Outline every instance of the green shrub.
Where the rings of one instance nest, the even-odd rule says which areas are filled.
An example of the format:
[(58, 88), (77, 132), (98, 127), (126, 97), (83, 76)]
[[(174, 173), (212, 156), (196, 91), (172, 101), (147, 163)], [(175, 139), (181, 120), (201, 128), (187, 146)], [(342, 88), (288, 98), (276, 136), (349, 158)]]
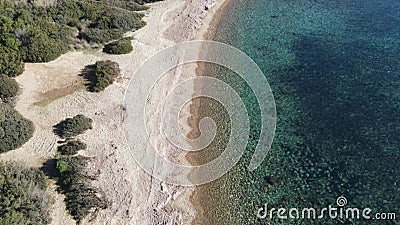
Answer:
[(47, 185), (45, 176), (39, 169), (29, 169), (13, 164), (6, 164), (0, 163), (0, 225), (23, 224), (31, 224), (42, 225), (51, 223), (50, 218), (51, 200), (50, 196), (46, 191)]
[(105, 46), (103, 50), (105, 52), (109, 54), (127, 54), (133, 51), (133, 48), (131, 44), (131, 39), (129, 38), (125, 38), (113, 42), (106, 45)]
[(84, 16), (84, 14), (78, 1), (72, 0), (68, 0), (70, 1), (62, 1), (55, 7), (50, 8), (50, 12), (52, 16), (55, 20), (56, 21), (62, 24), (68, 24), (74, 21), (78, 20)]
[(97, 61), (94, 65), (90, 65), (86, 66), (82, 73), (82, 74), (85, 78), (87, 81), (87, 86), (89, 91), (98, 92), (102, 91), (103, 90), (114, 82), (114, 81), (120, 74), (120, 72), (119, 65), (115, 62), (108, 60), (104, 60), (106, 61)]
[(4, 102), (8, 102), (18, 94), (19, 90), (19, 86), (17, 82), (15, 80), (3, 75), (0, 75), (0, 99)]
[(29, 140), (32, 136), (34, 131), (34, 127), (32, 122), (24, 118), (15, 110), (9, 105), (4, 103), (0, 103), (0, 135), (1, 133), (0, 140), (0, 153), (6, 152), (20, 147)]
[(19, 49), (21, 46), (21, 42), (16, 39), (15, 28), (17, 24), (14, 21), (12, 17), (14, 15), (9, 15), (9, 17), (6, 17), (7, 13), (5, 11), (7, 10), (0, 10), (0, 15), (2, 15), (0, 18), (0, 74), (4, 74), (11, 77), (14, 77), (22, 73), (24, 69), (24, 67)]
[(57, 169), (59, 173), (62, 173), (66, 171), (68, 167), (67, 163), (65, 161), (59, 160), (58, 159), (56, 166)]
[(57, 163), (57, 168), (60, 173), (60, 176), (57, 183), (65, 196), (66, 207), (75, 220), (79, 222), (87, 216), (91, 214), (92, 211), (96, 211), (99, 209), (104, 209), (108, 207), (109, 203), (102, 192), (90, 185), (91, 180), (88, 176), (85, 171), (88, 159), (82, 156), (62, 156)]
[(119, 30), (115, 29), (105, 29), (93, 28), (90, 28), (83, 30), (80, 35), (81, 38), (86, 40), (91, 43), (103, 43), (120, 38), (123, 34), (123, 32)]
[(14, 77), (21, 74), (24, 70), (24, 65), (22, 61), (22, 58), (19, 52), (19, 50), (16, 50), (6, 46), (2, 46), (0, 43), (0, 74), (3, 74), (12, 77)]
[(69, 47), (68, 46), (68, 42), (65, 40), (61, 42), (56, 38), (50, 38), (44, 34), (39, 34), (36, 36), (30, 38), (29, 43), (29, 48), (22, 48), (22, 51), (24, 51), (24, 61), (26, 62), (37, 63), (48, 62), (56, 59), (64, 53), (68, 51)]
[(58, 152), (59, 152), (63, 155), (73, 155), (77, 154), (79, 150), (83, 150), (87, 148), (86, 144), (78, 140), (69, 140), (64, 144), (59, 146), (58, 148)]
[(149, 8), (148, 6), (140, 4), (134, 1), (124, 0), (120, 0), (122, 1), (115, 1), (114, 3), (117, 7), (132, 11), (141, 11), (148, 10)]
[[(19, 69), (13, 69), (16, 75), (20, 74), (23, 70), (22, 61), (29, 62), (45, 62), (53, 60), (68, 50), (68, 44), (72, 43), (73, 30), (65, 24), (56, 23), (50, 16), (49, 9), (48, 8), (38, 7), (32, 4), (20, 4), (20, 3), (13, 6), (14, 10), (5, 9), (0, 7), (0, 13), (2, 16), (5, 11), (13, 13), (8, 18), (2, 21), (0, 19), (0, 26), (5, 34), (0, 40), (0, 46), (10, 49), (6, 53), (6, 57), (0, 57), (7, 59), (10, 63)], [(4, 73), (8, 75), (10, 73)]]
[(80, 114), (78, 115), (77, 115), (72, 118), (68, 118), (65, 120), (54, 126), (54, 132), (60, 136), (63, 137), (70, 137), (79, 135), (83, 133), (87, 130), (92, 128), (92, 119), (88, 118), (81, 114)]
[(128, 31), (134, 31), (141, 28), (145, 26), (145, 22), (141, 20), (143, 18), (143, 14), (132, 12), (125, 10), (115, 10), (115, 12), (111, 15), (109, 25), (108, 23), (108, 28), (121, 30), (125, 32)]

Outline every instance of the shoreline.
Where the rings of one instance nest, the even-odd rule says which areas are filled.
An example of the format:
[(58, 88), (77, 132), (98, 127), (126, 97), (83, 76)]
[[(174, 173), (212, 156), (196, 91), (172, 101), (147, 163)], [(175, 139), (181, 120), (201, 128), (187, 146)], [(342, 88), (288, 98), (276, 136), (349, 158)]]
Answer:
[[(225, 9), (229, 4), (232, 0), (225, 0), (217, 10), (210, 20), (208, 21), (208, 25), (206, 29), (203, 33), (202, 38), (206, 40), (212, 40), (214, 36), (218, 26), (220, 22), (221, 17)], [(190, 139), (195, 139), (199, 134), (199, 129), (198, 125), (200, 114), (200, 110), (201, 104), (200, 99), (195, 99), (190, 106), (190, 113), (191, 117), (188, 119), (188, 123), (192, 131), (186, 136)], [(200, 224), (196, 221), (201, 218), (201, 217), (204, 212), (204, 208), (202, 202), (196, 201), (195, 196), (202, 191), (206, 184), (197, 187), (190, 195), (190, 202), (194, 207), (196, 211), (196, 217), (192, 220), (191, 225), (198, 225)], [(195, 70), (196, 76), (202, 76), (203, 71), (202, 70), (206, 64), (202, 62), (198, 62)], [(198, 165), (201, 163), (194, 157), (189, 156), (191, 155), (186, 155), (185, 157), (190, 164), (194, 165)], [(200, 50), (200, 54), (208, 54), (204, 50)], [(198, 86), (197, 88), (195, 85), (194, 89), (201, 89), (202, 87)]]
[[(207, 0), (205, 6), (198, 2), (189, 2), (177, 7), (178, 12), (170, 12), (169, 15), (176, 18), (177, 22), (166, 28), (163, 33), (163, 37), (177, 43), (182, 41), (199, 40), (203, 40), (213, 28), (215, 30), (215, 23), (223, 9), (230, 0)], [(196, 192), (198, 187), (181, 187), (167, 184), (167, 183), (153, 179), (151, 186), (151, 190), (147, 204), (154, 205), (158, 205), (157, 208), (166, 208), (168, 205), (172, 207), (167, 209), (168, 213), (163, 212), (163, 217), (167, 214), (171, 217), (165, 221), (154, 216), (143, 224), (159, 224), (163, 222), (182, 224), (192, 224), (200, 212), (197, 207), (196, 203), (192, 201), (192, 195)], [(173, 85), (197, 75), (196, 71), (198, 66), (197, 64), (194, 65), (186, 65), (179, 68), (175, 68), (171, 72), (174, 78)], [(181, 164), (191, 165), (186, 157), (187, 153), (180, 153), (174, 148), (167, 149), (163, 148), (169, 144), (163, 142), (162, 137), (160, 140), (161, 151), (170, 156), (172, 161), (177, 161)], [(184, 117), (179, 116), (179, 122), (181, 127), (183, 127), (183, 132), (189, 135), (192, 129), (189, 119), (192, 113), (190, 109), (193, 105), (193, 101), (189, 101), (188, 105), (183, 107), (181, 113)], [(188, 29), (189, 33), (182, 33), (183, 27)], [(160, 202), (160, 199), (165, 199), (165, 194), (167, 194), (166, 200)], [(161, 107), (160, 109), (154, 113), (161, 112)], [(199, 49), (200, 55), (203, 49)], [(196, 87), (193, 87), (193, 94)], [(162, 129), (158, 127), (155, 129)], [(168, 93), (163, 94), (168, 95)]]

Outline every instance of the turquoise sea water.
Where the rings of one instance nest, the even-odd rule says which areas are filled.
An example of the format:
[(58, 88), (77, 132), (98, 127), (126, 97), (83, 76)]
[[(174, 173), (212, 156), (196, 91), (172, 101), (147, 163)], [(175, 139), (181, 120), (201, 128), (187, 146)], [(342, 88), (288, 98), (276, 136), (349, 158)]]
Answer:
[[(260, 129), (257, 104), (251, 91), (234, 74), (220, 73), (216, 76), (232, 83), (240, 93), (251, 113), (252, 133), (244, 159), (224, 177), (204, 187), (195, 197), (204, 207), (204, 212), (197, 220), (201, 224), (400, 224), (400, 27), (400, 0), (233, 0), (223, 14), (213, 39), (233, 45), (248, 54), (264, 72), (274, 93), (277, 107), (277, 129), (273, 145), (264, 163), (254, 173), (246, 170)], [(396, 220), (331, 219), (327, 216), (322, 219), (280, 219), (276, 217), (263, 219), (257, 218), (257, 211), (267, 203), (269, 208), (295, 208), (312, 207), (318, 210), (330, 205), (337, 206), (337, 199), (340, 195), (348, 199), (345, 207), (372, 208), (371, 217), (378, 213), (396, 213)], [(219, 110), (212, 110), (209, 104), (201, 114), (212, 113), (223, 125), (230, 120)], [(209, 148), (215, 152), (222, 144), (218, 141)]]

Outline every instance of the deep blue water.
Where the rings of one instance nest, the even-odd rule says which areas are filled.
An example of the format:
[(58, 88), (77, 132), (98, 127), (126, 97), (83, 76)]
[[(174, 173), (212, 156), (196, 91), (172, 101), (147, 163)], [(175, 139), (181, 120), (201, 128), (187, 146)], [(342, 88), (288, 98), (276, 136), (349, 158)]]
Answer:
[[(249, 0), (241, 1), (233, 0), (222, 16), (214, 39), (233, 45), (248, 54), (264, 72), (274, 93), (278, 115), (276, 136), (266, 161), (255, 172), (248, 172), (246, 168), (259, 132), (258, 107), (250, 90), (237, 78), (241, 95), (251, 113), (252, 133), (245, 158), (226, 176), (207, 186), (199, 196), (200, 201), (209, 204), (199, 222), (205, 224), (400, 224), (400, 34), (400, 0)], [(266, 203), (271, 207), (308, 207), (321, 208), (336, 204), (336, 199), (341, 196), (347, 197), (347, 207), (372, 208), (372, 215), (377, 212), (395, 212), (398, 220), (334, 220), (330, 219), (312, 220), (258, 219), (256, 211)], [(224, 73), (220, 79), (227, 79)], [(229, 80), (235, 80), (235, 74)]]

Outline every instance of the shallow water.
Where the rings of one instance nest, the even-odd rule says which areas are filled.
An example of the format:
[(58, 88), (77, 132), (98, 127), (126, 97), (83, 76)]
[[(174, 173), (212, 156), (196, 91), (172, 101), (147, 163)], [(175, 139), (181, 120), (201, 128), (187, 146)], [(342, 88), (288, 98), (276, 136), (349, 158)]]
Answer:
[[(252, 92), (236, 75), (211, 66), (208, 70), (218, 72), (216, 76), (232, 84), (242, 96), (250, 113), (252, 129), (247, 152), (238, 165), (225, 176), (201, 189), (195, 198), (204, 208), (204, 213), (196, 220), (200, 224), (395, 224), (400, 224), (400, 49), (400, 0), (301, 0), (294, 1), (280, 0), (257, 0), (237, 1), (233, 0), (223, 14), (213, 39), (233, 45), (248, 54), (260, 67), (269, 81), (275, 97), (278, 117), (276, 134), (271, 150), (261, 167), (251, 173), (246, 169), (259, 134), (260, 125), (259, 110)], [(345, 207), (372, 208), (371, 217), (378, 213), (396, 213), (397, 220), (333, 219), (326, 217), (319, 220), (307, 219), (280, 219), (276, 217), (263, 219), (257, 218), (257, 210), (267, 204), (269, 208), (294, 208), (313, 207), (317, 209), (337, 205), (337, 198), (343, 195), (348, 200)], [(203, 100), (201, 115), (211, 115), (222, 124), (229, 124), (229, 119), (217, 105)], [(207, 149), (214, 154), (200, 154), (196, 156), (201, 161), (207, 161), (222, 148), (228, 136), (223, 135), (230, 126), (223, 126), (218, 139)]]

